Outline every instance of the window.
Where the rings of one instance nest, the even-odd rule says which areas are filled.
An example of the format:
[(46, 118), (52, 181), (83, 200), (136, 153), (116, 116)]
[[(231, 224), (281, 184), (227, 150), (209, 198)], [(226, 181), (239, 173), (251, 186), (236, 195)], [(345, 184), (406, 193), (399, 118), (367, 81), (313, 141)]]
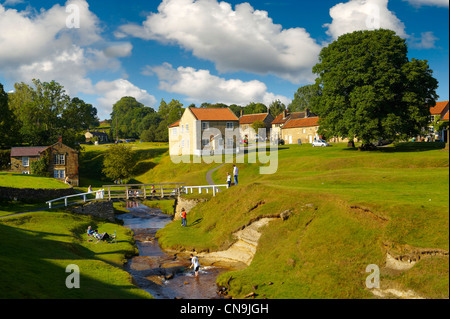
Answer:
[(229, 148), (233, 148), (234, 144), (234, 139), (232, 138), (227, 138), (226, 143), (226, 147)]
[(184, 131), (184, 125), (181, 125), (181, 132), (183, 135)]
[(208, 140), (210, 139), (202, 139), (202, 145), (203, 147), (208, 146), (210, 141)]
[(65, 170), (54, 170), (54, 178), (59, 179), (64, 179), (65, 177)]
[(177, 128), (176, 127), (172, 129), (173, 136), (176, 137), (177, 135)]
[(226, 129), (231, 129), (232, 131), (233, 127), (233, 124), (235, 123), (231, 122), (227, 122), (226, 125)]
[(202, 122), (202, 129), (205, 130), (209, 128), (209, 122)]
[(22, 157), (22, 166), (25, 167), (29, 167), (29, 157)]
[(30, 171), (22, 171), (22, 174), (30, 174)]
[(189, 131), (189, 124), (186, 124), (185, 127), (186, 132), (188, 133)]
[(306, 133), (306, 129), (303, 129), (303, 133)]
[(55, 154), (54, 157), (54, 164), (57, 165), (65, 165), (65, 155), (63, 154)]

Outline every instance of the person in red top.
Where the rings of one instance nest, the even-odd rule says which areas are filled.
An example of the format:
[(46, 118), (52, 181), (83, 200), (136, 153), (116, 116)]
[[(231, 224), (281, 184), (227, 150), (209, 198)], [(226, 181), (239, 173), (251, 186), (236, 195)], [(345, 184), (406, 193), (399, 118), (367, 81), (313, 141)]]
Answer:
[(182, 218), (182, 226), (185, 227), (186, 227), (187, 223), (186, 212), (184, 208), (182, 208), (181, 216)]

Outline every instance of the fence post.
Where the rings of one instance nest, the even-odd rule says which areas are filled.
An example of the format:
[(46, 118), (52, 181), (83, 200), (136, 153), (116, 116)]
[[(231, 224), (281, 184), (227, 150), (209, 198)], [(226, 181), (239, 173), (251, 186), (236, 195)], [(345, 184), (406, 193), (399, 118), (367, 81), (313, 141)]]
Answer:
[(213, 187), (213, 196), (215, 197), (216, 192), (215, 187), (214, 185)]
[(67, 208), (68, 205), (68, 201), (66, 196), (65, 198), (65, 205)]
[(164, 192), (163, 185), (160, 185), (160, 190), (161, 198), (164, 198)]
[(108, 194), (109, 200), (111, 200), (111, 196), (110, 187), (108, 187)]
[(125, 187), (126, 194), (126, 198), (128, 201), (129, 197), (128, 186)]

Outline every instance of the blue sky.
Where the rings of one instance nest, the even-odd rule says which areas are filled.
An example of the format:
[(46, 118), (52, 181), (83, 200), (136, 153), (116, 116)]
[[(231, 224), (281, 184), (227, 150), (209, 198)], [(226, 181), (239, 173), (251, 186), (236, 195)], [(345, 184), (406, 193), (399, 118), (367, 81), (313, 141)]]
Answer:
[(427, 59), (440, 85), (438, 90), (439, 100), (449, 100), (449, 33), (449, 0), (332, 0), (309, 1), (288, 0), (284, 1), (260, 0), (241, 1), (191, 0), (106, 1), (98, 0), (39, 1), (35, 0), (0, 0), (0, 81), (7, 91), (13, 91), (15, 82), (30, 83), (32, 78), (61, 83), (72, 97), (78, 96), (96, 107), (102, 120), (110, 117), (112, 105), (123, 96), (133, 96), (142, 103), (157, 109), (162, 98), (167, 102), (177, 99), (186, 106), (206, 102), (245, 105), (250, 102), (261, 102), (267, 105), (276, 99), (288, 104), (300, 86), (311, 83), (314, 79), (311, 69), (316, 62), (320, 49), (344, 33), (362, 29), (389, 28), (408, 41), (409, 58)]

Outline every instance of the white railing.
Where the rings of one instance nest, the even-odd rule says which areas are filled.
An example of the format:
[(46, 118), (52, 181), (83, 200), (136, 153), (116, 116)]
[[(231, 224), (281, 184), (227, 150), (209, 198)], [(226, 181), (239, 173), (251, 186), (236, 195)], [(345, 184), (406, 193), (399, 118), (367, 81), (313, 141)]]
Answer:
[[(201, 195), (204, 190), (208, 194), (211, 189), (214, 197), (219, 190), (220, 192), (220, 188), (228, 188), (228, 184), (220, 185), (189, 186), (182, 186), (179, 184), (174, 188), (165, 188), (161, 185), (173, 185), (171, 184), (150, 184), (161, 186), (157, 189), (159, 193), (154, 195), (163, 198), (166, 196), (173, 196), (180, 195), (182, 192), (186, 194), (193, 193), (196, 188)], [(57, 201), (64, 200), (64, 204), (67, 208), (69, 198), (79, 197), (83, 197), (83, 202), (87, 202), (87, 195), (95, 194), (95, 200), (105, 198), (105, 189), (85, 193), (70, 195), (51, 200), (46, 202), (49, 206), (49, 208), (52, 208), (52, 203)], [(141, 193), (134, 196), (129, 193), (128, 185), (127, 184), (124, 190), (116, 191), (121, 193), (116, 195), (112, 196), (111, 191), (112, 186), (106, 186), (108, 190), (106, 198), (110, 200), (113, 198), (124, 198), (129, 199), (135, 197), (141, 197), (143, 198), (152, 197), (151, 189), (149, 194), (146, 192), (150, 190), (148, 190), (144, 187), (143, 197)], [(164, 194), (164, 189), (166, 191)]]
[(95, 199), (103, 199), (104, 197), (104, 190), (102, 189), (103, 190), (94, 191), (86, 193), (77, 194), (71, 195), (66, 196), (51, 200), (46, 202), (49, 206), (49, 208), (52, 208), (52, 203), (60, 200), (64, 200), (65, 205), (67, 208), (68, 204), (68, 198), (77, 197), (83, 197), (83, 201), (85, 202), (87, 201), (87, 197), (86, 196), (90, 194), (95, 194)]
[(206, 190), (206, 193), (209, 193), (209, 191), (211, 188), (213, 192), (213, 196), (215, 196), (216, 192), (221, 188), (219, 187), (226, 187), (228, 190), (228, 184), (223, 184), (225, 185), (214, 185), (196, 186), (183, 186), (183, 190), (184, 189), (186, 194), (189, 194), (189, 190), (192, 195), (194, 189), (198, 189), (198, 193), (201, 194), (202, 194), (202, 190)]

